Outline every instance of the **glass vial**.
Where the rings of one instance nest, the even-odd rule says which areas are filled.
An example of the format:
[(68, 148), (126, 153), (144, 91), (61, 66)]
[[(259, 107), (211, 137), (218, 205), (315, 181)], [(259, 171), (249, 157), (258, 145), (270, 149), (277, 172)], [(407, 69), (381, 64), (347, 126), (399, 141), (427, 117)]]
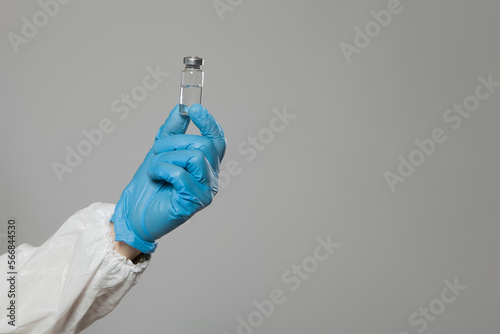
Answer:
[(203, 83), (204, 75), (203, 70), (199, 69), (204, 62), (202, 58), (196, 57), (185, 57), (183, 61), (185, 65), (185, 68), (182, 72), (181, 80), (180, 103), (179, 111), (181, 115), (188, 116), (188, 110), (190, 106), (197, 103), (201, 104)]

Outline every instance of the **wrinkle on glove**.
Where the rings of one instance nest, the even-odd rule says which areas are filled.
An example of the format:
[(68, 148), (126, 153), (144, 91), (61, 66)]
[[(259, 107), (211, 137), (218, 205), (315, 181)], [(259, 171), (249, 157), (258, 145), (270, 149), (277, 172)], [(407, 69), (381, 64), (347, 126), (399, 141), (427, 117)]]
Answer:
[[(78, 333), (113, 310), (123, 297), (138, 281), (140, 276), (151, 262), (149, 258), (136, 264), (114, 250), (114, 242), (111, 238), (110, 218), (115, 206), (111, 204), (95, 203), (76, 213), (65, 222), (57, 232), (38, 248), (24, 243), (16, 248), (17, 283), (16, 292), (16, 328), (8, 324), (9, 319), (4, 314), (0, 319), (0, 333), (35, 333), (39, 334), (50, 333)], [(0, 309), (6, 310), (9, 300), (2, 296), (7, 296), (8, 286), (6, 279), (2, 277), (0, 284)], [(7, 254), (3, 254), (0, 258), (0, 275), (5, 276), (7, 271)]]

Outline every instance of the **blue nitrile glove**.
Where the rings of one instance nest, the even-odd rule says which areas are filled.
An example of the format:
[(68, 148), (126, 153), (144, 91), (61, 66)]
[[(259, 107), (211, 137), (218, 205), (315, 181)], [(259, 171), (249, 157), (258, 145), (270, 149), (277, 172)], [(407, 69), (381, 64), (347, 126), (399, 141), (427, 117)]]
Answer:
[[(179, 104), (174, 108), (156, 136), (154, 145), (128, 185), (124, 190), (116, 206), (111, 220), (114, 224), (116, 241), (123, 241), (144, 253), (153, 253), (157, 245), (156, 240), (182, 224), (199, 211), (210, 204), (218, 191), (218, 180), (219, 166), (225, 152), (226, 140), (222, 129), (209, 112), (199, 104), (195, 104), (188, 110), (189, 118), (179, 114)], [(199, 128), (201, 135), (186, 135), (185, 132), (188, 127), (190, 119)]]

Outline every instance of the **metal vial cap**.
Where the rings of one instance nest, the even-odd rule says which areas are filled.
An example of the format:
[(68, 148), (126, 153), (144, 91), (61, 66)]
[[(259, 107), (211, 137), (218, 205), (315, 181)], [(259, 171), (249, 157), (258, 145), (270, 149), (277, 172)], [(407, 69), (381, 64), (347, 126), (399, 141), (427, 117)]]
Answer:
[(183, 61), (186, 66), (188, 67), (192, 67), (199, 68), (204, 62), (203, 58), (193, 56), (191, 57), (184, 57)]

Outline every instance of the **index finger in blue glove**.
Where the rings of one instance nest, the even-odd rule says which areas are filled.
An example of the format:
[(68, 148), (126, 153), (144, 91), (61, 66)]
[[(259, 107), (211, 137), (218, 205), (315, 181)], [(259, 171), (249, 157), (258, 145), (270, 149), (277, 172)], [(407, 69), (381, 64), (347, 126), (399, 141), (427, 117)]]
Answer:
[(167, 163), (184, 168), (187, 172), (193, 176), (195, 180), (211, 188), (214, 194), (217, 193), (218, 185), (217, 181), (218, 179), (217, 173), (213, 169), (202, 151), (196, 149), (194, 150), (180, 150), (164, 152), (156, 155), (152, 161), (151, 165), (155, 165), (161, 163)]
[(198, 135), (192, 135), (184, 134), (182, 135), (172, 135), (167, 138), (158, 140), (154, 143), (153, 150), (157, 154), (170, 151), (181, 150), (192, 150), (196, 149), (203, 152), (214, 170), (218, 173), (220, 164), (220, 158), (216, 149), (212, 141), (205, 137)]
[(187, 117), (180, 115), (179, 110), (179, 104), (177, 104), (171, 112), (165, 122), (161, 127), (156, 135), (155, 140), (161, 139), (173, 134), (184, 134), (188, 128), (190, 119)]
[(208, 205), (212, 202), (213, 196), (212, 189), (196, 181), (194, 177), (181, 167), (171, 164), (163, 162), (158, 162), (150, 166), (148, 170), (148, 176), (153, 180), (163, 180), (172, 185), (182, 199), (186, 200), (204, 207)]
[(222, 160), (225, 152), (226, 146), (226, 141), (224, 133), (221, 127), (210, 113), (200, 104), (194, 104), (189, 108), (188, 113), (189, 117), (193, 122), (199, 129), (202, 136), (210, 139), (213, 143), (215, 147), (220, 160)]

